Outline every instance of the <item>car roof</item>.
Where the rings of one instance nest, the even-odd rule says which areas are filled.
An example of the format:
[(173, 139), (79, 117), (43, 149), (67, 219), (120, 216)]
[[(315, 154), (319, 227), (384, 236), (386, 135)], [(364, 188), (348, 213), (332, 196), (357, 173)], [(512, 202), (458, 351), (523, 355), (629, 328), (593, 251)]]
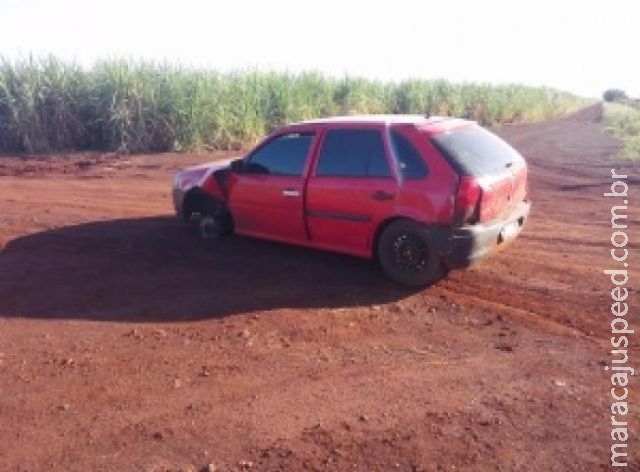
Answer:
[(428, 116), (413, 114), (368, 114), (364, 115), (353, 115), (328, 117), (309, 120), (293, 123), (288, 126), (335, 124), (381, 124), (385, 125), (402, 124), (413, 125), (428, 132), (437, 133), (461, 126), (473, 123), (472, 121), (457, 118), (438, 116)]
[(398, 114), (367, 114), (365, 115), (359, 115), (337, 116), (321, 118), (303, 121), (297, 124), (307, 124), (360, 123), (374, 123), (378, 124), (397, 123), (403, 123), (410, 124), (424, 122), (427, 118), (422, 115)]

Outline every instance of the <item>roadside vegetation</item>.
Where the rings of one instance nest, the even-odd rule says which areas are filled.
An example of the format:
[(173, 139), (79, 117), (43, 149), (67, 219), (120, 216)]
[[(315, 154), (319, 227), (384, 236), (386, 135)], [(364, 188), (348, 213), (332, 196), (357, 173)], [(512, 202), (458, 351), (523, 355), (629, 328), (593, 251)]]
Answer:
[(586, 100), (564, 92), (548, 88), (470, 83), (458, 84), (440, 80), (410, 80), (399, 82), (381, 82), (348, 77), (332, 78), (314, 72), (280, 73), (250, 71), (226, 73), (167, 64), (119, 59), (101, 61), (88, 69), (52, 57), (11, 61), (0, 57), (0, 152), (34, 153), (73, 150), (90, 150), (132, 152), (151, 152), (192, 149), (239, 148), (249, 145), (278, 125), (288, 122), (322, 116), (358, 113), (414, 113), (430, 115), (450, 115), (474, 119), (485, 125), (539, 120), (567, 113), (587, 104)]
[(622, 148), (619, 155), (621, 158), (633, 160), (640, 159), (640, 108), (627, 103), (604, 103), (604, 119), (607, 130), (613, 133), (622, 143)]

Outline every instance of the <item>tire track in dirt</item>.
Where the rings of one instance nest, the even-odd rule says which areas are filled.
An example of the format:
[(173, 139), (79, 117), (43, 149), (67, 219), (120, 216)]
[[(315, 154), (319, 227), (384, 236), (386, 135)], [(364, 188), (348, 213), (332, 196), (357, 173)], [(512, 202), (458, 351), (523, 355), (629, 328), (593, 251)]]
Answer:
[[(325, 470), (400, 471), (462, 470), (605, 470), (609, 455), (609, 379), (604, 371), (610, 300), (608, 281), (601, 273), (609, 262), (610, 202), (603, 198), (612, 166), (637, 174), (639, 164), (611, 162), (618, 143), (602, 131), (598, 106), (545, 123), (503, 127), (499, 130), (529, 161), (532, 216), (520, 239), (474, 268), (453, 273), (432, 288), (416, 292), (391, 285), (373, 265), (347, 257), (233, 237), (214, 245), (197, 242), (171, 215), (169, 191), (171, 173), (184, 166), (230, 155), (72, 156), (0, 159), (0, 332), (0, 471), (45, 470), (56, 472), (82, 470), (172, 472), (204, 469), (209, 463), (224, 471)], [(638, 225), (638, 207), (629, 208), (629, 224)], [(636, 265), (630, 268), (633, 281), (640, 276)], [(630, 322), (637, 323), (637, 313), (629, 313)]]

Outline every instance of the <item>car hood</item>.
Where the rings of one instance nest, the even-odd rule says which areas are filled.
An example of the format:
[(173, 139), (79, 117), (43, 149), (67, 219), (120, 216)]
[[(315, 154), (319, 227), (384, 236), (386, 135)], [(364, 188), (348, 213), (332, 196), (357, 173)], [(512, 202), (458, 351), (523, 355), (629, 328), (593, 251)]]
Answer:
[(185, 191), (196, 186), (200, 186), (206, 179), (211, 174), (216, 171), (225, 169), (229, 167), (231, 162), (239, 158), (237, 157), (226, 159), (218, 160), (186, 168), (178, 172), (174, 177), (174, 188)]

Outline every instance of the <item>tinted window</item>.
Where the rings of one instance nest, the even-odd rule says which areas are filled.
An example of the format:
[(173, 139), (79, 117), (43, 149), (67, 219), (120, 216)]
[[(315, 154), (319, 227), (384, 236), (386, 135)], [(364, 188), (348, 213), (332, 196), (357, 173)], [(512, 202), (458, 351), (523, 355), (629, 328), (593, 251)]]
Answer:
[(294, 133), (277, 137), (267, 143), (258, 149), (249, 157), (246, 172), (276, 175), (299, 176), (303, 174), (304, 167), (313, 138), (313, 133)]
[(386, 156), (381, 133), (377, 130), (331, 130), (325, 135), (317, 169), (317, 175), (328, 176), (375, 177), (390, 177), (391, 175)]
[(478, 176), (487, 175), (494, 175), (504, 173), (507, 168), (511, 167), (516, 168), (523, 164), (523, 160), (519, 153), (504, 141), (492, 133), (478, 126), (469, 126), (436, 136), (432, 140), (439, 149), (462, 174)]
[(409, 179), (420, 179), (426, 177), (428, 173), (427, 168), (419, 152), (408, 139), (396, 131), (391, 131), (391, 140), (394, 151), (402, 177)]

